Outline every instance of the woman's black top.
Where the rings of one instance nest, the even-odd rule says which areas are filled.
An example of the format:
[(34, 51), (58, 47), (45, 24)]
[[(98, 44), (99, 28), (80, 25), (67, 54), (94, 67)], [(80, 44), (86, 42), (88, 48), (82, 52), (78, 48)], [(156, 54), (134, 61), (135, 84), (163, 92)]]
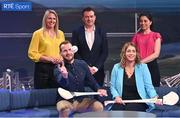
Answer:
[(128, 100), (141, 99), (141, 98), (138, 93), (136, 84), (135, 75), (135, 71), (133, 74), (129, 79), (128, 77), (125, 71), (124, 70), (123, 82), (123, 86), (122, 99), (124, 100)]

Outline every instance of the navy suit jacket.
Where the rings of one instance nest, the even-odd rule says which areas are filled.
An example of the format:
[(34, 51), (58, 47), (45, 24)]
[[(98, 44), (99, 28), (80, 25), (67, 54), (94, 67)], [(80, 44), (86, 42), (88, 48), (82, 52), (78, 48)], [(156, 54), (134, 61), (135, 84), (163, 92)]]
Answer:
[(78, 51), (75, 55), (75, 58), (82, 59), (90, 66), (94, 66), (98, 68), (99, 70), (102, 69), (103, 69), (105, 61), (106, 61), (108, 54), (108, 45), (106, 37), (106, 33), (102, 31), (103, 30), (96, 26), (95, 29), (95, 37), (93, 45), (91, 51), (89, 48), (86, 41), (85, 35), (85, 31), (84, 26), (80, 26), (79, 28), (73, 31), (72, 36), (71, 42), (72, 44), (77, 46), (78, 47)]

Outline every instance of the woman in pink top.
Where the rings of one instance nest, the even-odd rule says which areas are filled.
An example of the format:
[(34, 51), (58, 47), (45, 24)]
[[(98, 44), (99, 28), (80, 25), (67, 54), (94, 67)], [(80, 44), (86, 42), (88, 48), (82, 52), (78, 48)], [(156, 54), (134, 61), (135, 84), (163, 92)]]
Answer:
[(157, 59), (159, 56), (161, 47), (161, 43), (162, 39), (160, 33), (154, 32), (152, 30), (152, 16), (149, 14), (140, 14), (139, 19), (139, 23), (141, 30), (135, 34), (132, 40), (132, 42), (138, 47), (140, 54), (142, 64), (143, 63), (147, 63), (149, 70), (151, 74), (153, 84), (155, 87), (160, 86), (160, 74), (158, 65), (157, 60)]

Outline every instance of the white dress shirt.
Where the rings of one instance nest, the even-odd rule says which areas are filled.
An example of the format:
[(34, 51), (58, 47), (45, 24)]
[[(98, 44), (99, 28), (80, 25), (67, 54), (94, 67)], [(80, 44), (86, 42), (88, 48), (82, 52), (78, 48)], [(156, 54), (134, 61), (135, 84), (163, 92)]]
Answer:
[(93, 31), (88, 31), (86, 27), (85, 28), (85, 35), (87, 44), (90, 50), (91, 50), (94, 42), (95, 36), (95, 27), (94, 25)]

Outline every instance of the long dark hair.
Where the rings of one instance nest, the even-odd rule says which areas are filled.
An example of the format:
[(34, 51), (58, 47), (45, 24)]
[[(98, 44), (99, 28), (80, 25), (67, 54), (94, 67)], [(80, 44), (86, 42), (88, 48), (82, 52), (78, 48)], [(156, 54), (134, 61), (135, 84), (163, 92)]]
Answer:
[(150, 27), (151, 30), (153, 30), (153, 19), (151, 14), (149, 13), (140, 13), (139, 16), (140, 17), (138, 18), (140, 22), (140, 18), (143, 16), (147, 17), (152, 23)]

